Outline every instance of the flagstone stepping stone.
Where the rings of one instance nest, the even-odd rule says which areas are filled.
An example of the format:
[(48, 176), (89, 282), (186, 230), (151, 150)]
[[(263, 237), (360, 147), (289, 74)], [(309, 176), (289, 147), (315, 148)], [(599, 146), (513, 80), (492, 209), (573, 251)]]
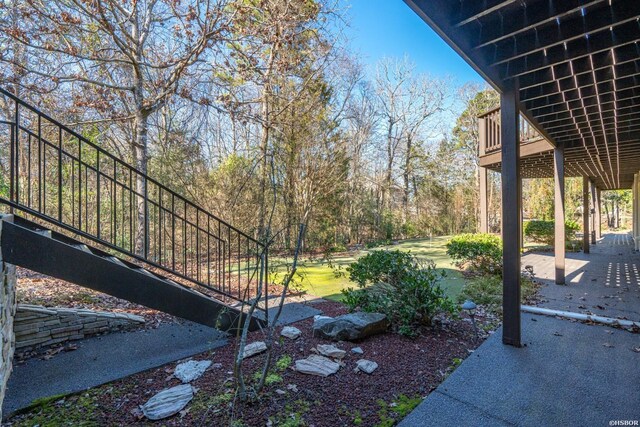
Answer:
[(194, 394), (193, 387), (189, 384), (184, 384), (161, 391), (148, 400), (145, 404), (140, 406), (143, 414), (150, 420), (158, 420), (166, 418), (175, 414), (182, 410), (192, 399)]
[(361, 359), (356, 362), (357, 364), (356, 370), (359, 370), (368, 374), (372, 373), (378, 368), (378, 364), (376, 362), (367, 360), (365, 359)]
[(300, 337), (302, 333), (298, 328), (293, 327), (289, 326), (285, 326), (281, 331), (281, 335), (290, 339), (294, 340)]
[(245, 359), (261, 353), (267, 350), (267, 347), (265, 343), (261, 341), (257, 341), (257, 342), (250, 343), (245, 346), (242, 358)]
[(176, 377), (184, 383), (189, 383), (194, 380), (198, 378), (211, 366), (212, 362), (208, 360), (198, 361), (193, 360), (189, 360), (189, 361), (178, 364), (175, 369), (174, 374)]
[(313, 354), (304, 359), (296, 360), (295, 365), (295, 370), (301, 373), (326, 377), (337, 372), (340, 368), (340, 364), (326, 357), (319, 355)]
[(329, 345), (319, 344), (316, 348), (318, 352), (322, 355), (333, 358), (337, 359), (341, 359), (345, 357), (346, 351), (340, 349), (333, 345)]

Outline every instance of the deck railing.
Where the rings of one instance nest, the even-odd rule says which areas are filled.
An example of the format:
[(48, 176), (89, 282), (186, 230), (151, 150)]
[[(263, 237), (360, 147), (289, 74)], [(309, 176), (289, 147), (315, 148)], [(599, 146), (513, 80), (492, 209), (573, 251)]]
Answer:
[[(479, 157), (497, 152), (501, 150), (500, 115), (500, 108), (498, 107), (484, 113), (478, 117), (479, 133), (479, 144), (478, 151)], [(524, 116), (520, 115), (520, 143), (524, 144), (537, 141), (544, 139), (542, 135), (529, 122)]]

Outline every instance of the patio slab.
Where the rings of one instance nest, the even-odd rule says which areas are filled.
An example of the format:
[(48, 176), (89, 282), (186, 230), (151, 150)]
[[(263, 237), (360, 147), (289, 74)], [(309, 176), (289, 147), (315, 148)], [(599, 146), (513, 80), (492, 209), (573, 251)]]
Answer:
[(553, 253), (526, 253), (522, 259), (522, 265), (532, 265), (537, 279), (544, 283), (540, 293), (542, 300), (538, 305), (546, 308), (627, 319), (640, 322), (640, 254), (634, 251), (632, 239), (628, 233), (608, 233), (595, 245), (591, 245), (590, 254), (576, 253), (568, 253), (566, 260), (566, 286), (554, 284), (555, 270)]
[(632, 349), (640, 345), (640, 336), (620, 329), (584, 324), (550, 317), (523, 314), (523, 342), (527, 345), (520, 349), (502, 344), (500, 329), (484, 343), (408, 416), (399, 425), (403, 427), (420, 426), (452, 426), (469, 425), (478, 426), (513, 425), (524, 426), (561, 425), (565, 426), (608, 425), (610, 420), (640, 420), (640, 354)]

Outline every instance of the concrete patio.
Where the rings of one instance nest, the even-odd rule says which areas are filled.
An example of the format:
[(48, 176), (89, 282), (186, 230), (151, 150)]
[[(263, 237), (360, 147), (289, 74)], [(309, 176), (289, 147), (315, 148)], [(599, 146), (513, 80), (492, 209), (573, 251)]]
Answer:
[(523, 348), (502, 345), (499, 330), (461, 364), (451, 376), (434, 391), (407, 417), (400, 423), (400, 427), (427, 426), (500, 426), (507, 425), (530, 426), (608, 426), (610, 420), (640, 420), (640, 354), (632, 349), (640, 345), (640, 336), (623, 330), (585, 324), (549, 317), (524, 314), (523, 319)]
[(640, 322), (640, 255), (634, 251), (632, 238), (627, 232), (611, 232), (604, 235), (595, 245), (591, 245), (589, 254), (578, 252), (568, 253), (566, 259), (566, 287), (554, 284), (554, 252), (540, 253), (527, 253), (522, 258), (522, 266), (532, 265), (536, 277), (544, 284), (540, 292), (542, 300), (538, 305), (546, 308), (632, 320)]
[[(530, 426), (608, 426), (610, 421), (625, 420), (640, 422), (640, 334), (617, 328), (587, 324), (558, 318), (522, 313), (523, 348), (502, 345), (501, 330), (497, 331), (458, 367), (455, 372), (433, 392), (399, 426), (490, 426), (507, 425)], [(554, 285), (554, 253), (530, 253), (523, 256), (522, 266), (532, 265), (537, 276), (543, 283), (541, 290), (542, 301), (539, 305), (543, 307), (640, 321), (640, 255), (634, 251), (627, 233), (609, 233), (591, 248), (591, 254), (569, 253), (567, 259), (567, 285)]]

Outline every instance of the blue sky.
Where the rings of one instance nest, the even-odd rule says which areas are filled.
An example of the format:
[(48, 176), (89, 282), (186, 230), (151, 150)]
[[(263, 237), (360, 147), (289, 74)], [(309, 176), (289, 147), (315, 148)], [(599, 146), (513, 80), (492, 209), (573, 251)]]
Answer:
[(349, 8), (350, 27), (346, 30), (351, 49), (361, 56), (363, 62), (371, 72), (377, 61), (384, 57), (402, 57), (406, 54), (416, 65), (417, 71), (441, 77), (453, 77), (458, 84), (470, 81), (483, 82), (482, 78), (465, 62), (424, 22), (401, 0), (348, 0)]

